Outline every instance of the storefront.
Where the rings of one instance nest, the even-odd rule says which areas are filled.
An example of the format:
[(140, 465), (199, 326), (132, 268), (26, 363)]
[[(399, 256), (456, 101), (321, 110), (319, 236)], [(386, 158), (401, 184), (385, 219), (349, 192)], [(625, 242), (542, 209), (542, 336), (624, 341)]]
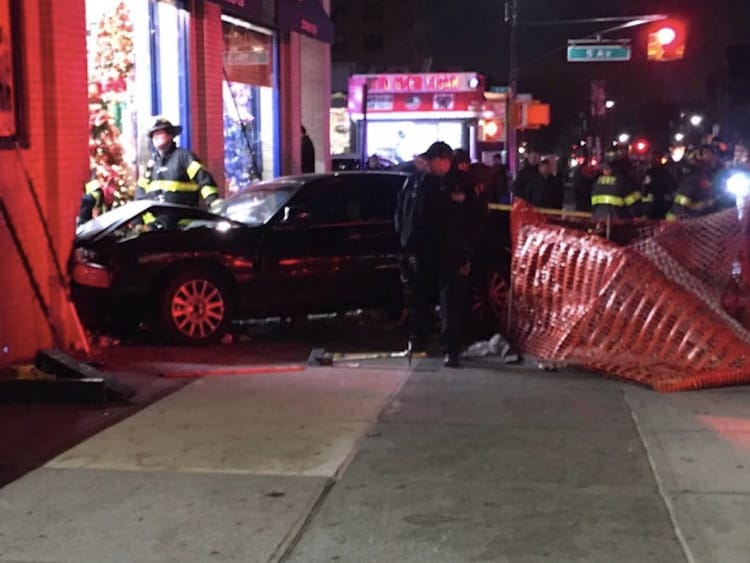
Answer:
[(456, 148), (465, 148), (475, 158), (482, 158), (484, 152), (501, 150), (504, 115), (504, 101), (490, 101), (485, 98), (483, 77), (476, 73), (431, 73), (419, 74), (355, 75), (350, 78), (348, 109), (351, 119), (357, 126), (360, 143), (367, 155), (377, 155), (398, 164), (412, 160), (415, 155), (421, 153), (434, 141), (441, 140)]
[[(1, 195), (16, 229), (12, 232), (7, 221), (0, 221), (0, 252), (5, 257), (0, 290), (0, 366), (32, 357), (37, 350), (54, 345), (67, 350), (80, 346), (81, 339), (57, 273), (69, 253), (84, 182), (88, 181), (92, 165), (103, 167), (119, 198), (127, 199), (152, 152), (147, 132), (157, 114), (184, 126), (178, 143), (193, 150), (216, 178), (221, 190), (240, 187), (255, 156), (255, 168), (265, 179), (300, 171), (300, 126), (304, 123), (316, 144), (317, 170), (327, 168), (331, 23), (327, 17), (328, 1), (306, 0), (80, 0), (48, 3), (35, 0), (9, 0), (9, 17), (0, 18), (0, 61), (13, 61), (12, 75), (0, 74), (0, 184), (14, 188)], [(229, 161), (225, 145), (237, 147)], [(23, 259), (35, 251), (33, 263)]]
[(224, 47), (222, 90), (226, 193), (231, 194), (257, 180), (271, 178), (279, 175), (278, 135), (278, 108), (277, 35), (271, 29), (248, 22), (248, 13), (242, 19), (226, 13), (237, 13), (226, 7), (222, 16), (222, 28)]
[(163, 115), (173, 122), (185, 125), (178, 142), (182, 146), (191, 146), (189, 83), (189, 14), (183, 2), (155, 0), (86, 0), (86, 18), (88, 73), (88, 97), (91, 135), (90, 148), (91, 165), (102, 180), (106, 180), (115, 190), (114, 197), (124, 200), (130, 199), (138, 175), (152, 156), (146, 133), (156, 115)]

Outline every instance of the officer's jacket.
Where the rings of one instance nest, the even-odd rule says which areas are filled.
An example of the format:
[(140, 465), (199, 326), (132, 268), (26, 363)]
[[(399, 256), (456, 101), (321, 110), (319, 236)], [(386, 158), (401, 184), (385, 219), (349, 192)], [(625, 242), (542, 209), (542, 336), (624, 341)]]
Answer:
[(631, 219), (641, 216), (641, 193), (633, 182), (623, 172), (614, 172), (610, 175), (602, 175), (598, 177), (592, 188), (591, 202), (593, 218), (598, 220), (605, 219), (609, 216), (620, 219)]
[(212, 176), (189, 150), (177, 147), (173, 144), (162, 154), (157, 152), (153, 160), (149, 162), (146, 172), (139, 180), (136, 190), (136, 199), (164, 197), (166, 202), (197, 206), (202, 198), (208, 205), (219, 196), (215, 180)]
[(716, 173), (714, 170), (697, 168), (682, 180), (678, 189), (674, 196), (672, 208), (667, 215), (667, 219), (698, 217), (713, 212), (716, 208), (716, 202), (714, 198), (714, 177)]
[(476, 243), (483, 229), (487, 214), (487, 206), (486, 201), (478, 197), (469, 176), (463, 172), (453, 170), (440, 179), (440, 190), (437, 202), (440, 221), (440, 240), (442, 244), (441, 260), (444, 270), (448, 273), (456, 271), (465, 263), (473, 260)]

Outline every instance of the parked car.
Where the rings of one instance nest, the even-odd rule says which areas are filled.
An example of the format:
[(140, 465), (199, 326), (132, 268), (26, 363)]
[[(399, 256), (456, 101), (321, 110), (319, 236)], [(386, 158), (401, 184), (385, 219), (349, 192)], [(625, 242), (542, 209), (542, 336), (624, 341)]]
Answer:
[(72, 297), (85, 327), (112, 335), (137, 327), (152, 328), (178, 343), (201, 344), (218, 341), (229, 329), (232, 320), (336, 312), (371, 308), (399, 312), (403, 306), (398, 264), (399, 244), (392, 225), (397, 194), (409, 177), (397, 172), (343, 172), (289, 177), (255, 184), (225, 200), (216, 212), (143, 199), (121, 206), (80, 226), (68, 264)]

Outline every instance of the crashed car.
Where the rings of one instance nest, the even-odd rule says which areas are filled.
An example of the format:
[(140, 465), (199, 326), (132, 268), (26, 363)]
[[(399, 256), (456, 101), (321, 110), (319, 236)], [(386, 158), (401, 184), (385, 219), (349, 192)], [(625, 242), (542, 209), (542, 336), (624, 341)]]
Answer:
[(72, 298), (83, 324), (95, 333), (120, 334), (140, 327), (176, 343), (203, 344), (219, 341), (234, 320), (341, 312), (359, 309), (379, 309), (399, 314), (403, 307), (399, 268), (399, 242), (394, 230), (393, 219), (397, 195), (410, 176), (394, 172), (342, 172), (327, 174), (292, 176), (256, 184), (224, 200), (214, 212), (150, 200), (131, 201), (80, 226), (68, 264)]

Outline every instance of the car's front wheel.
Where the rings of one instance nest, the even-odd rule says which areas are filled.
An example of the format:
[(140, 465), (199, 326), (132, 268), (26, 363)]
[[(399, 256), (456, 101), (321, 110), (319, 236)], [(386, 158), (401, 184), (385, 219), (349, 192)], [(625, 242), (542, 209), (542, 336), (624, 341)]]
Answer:
[(209, 271), (196, 269), (181, 272), (172, 277), (167, 283), (161, 296), (160, 311), (161, 326), (170, 340), (180, 344), (200, 345), (218, 342), (229, 331), (232, 315), (232, 300), (229, 285), (223, 278)]

